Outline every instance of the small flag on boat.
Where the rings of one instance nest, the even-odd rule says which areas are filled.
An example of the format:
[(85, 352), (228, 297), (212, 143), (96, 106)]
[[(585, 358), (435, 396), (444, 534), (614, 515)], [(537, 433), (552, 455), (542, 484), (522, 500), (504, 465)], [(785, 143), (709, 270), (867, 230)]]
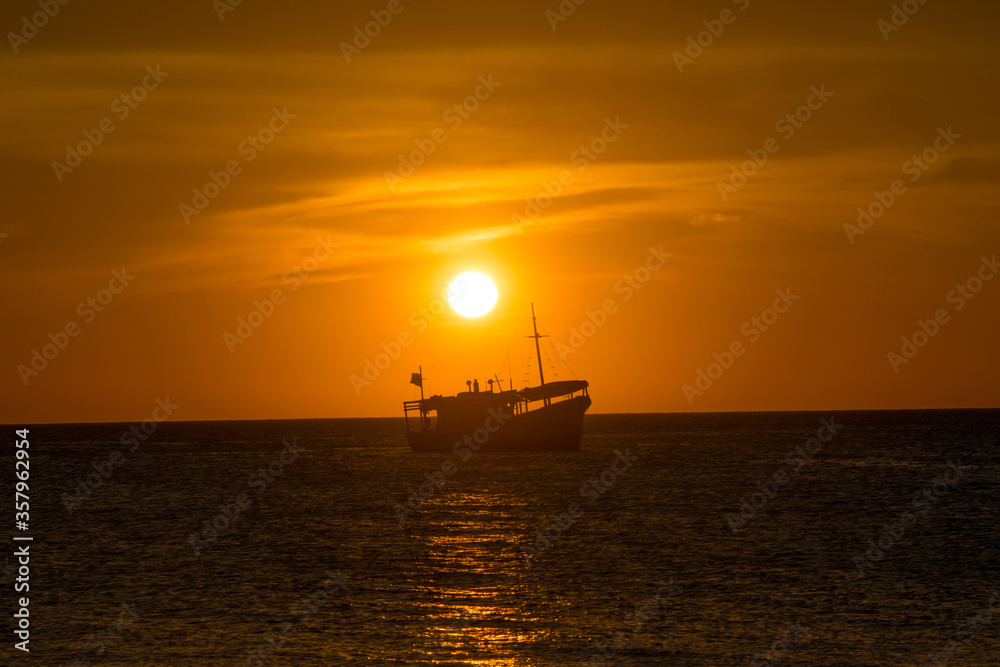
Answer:
[(422, 376), (418, 373), (412, 373), (410, 383), (420, 387), (422, 387)]

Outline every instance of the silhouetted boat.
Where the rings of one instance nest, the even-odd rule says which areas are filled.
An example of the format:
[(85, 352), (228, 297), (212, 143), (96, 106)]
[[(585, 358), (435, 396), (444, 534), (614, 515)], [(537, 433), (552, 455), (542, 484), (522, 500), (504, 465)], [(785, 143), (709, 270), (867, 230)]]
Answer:
[[(561, 450), (580, 450), (584, 414), (591, 404), (587, 382), (578, 380), (545, 383), (542, 366), (539, 362), (540, 385), (519, 390), (493, 391), (493, 380), (489, 382), (490, 390), (481, 392), (477, 383), (467, 382), (471, 390), (452, 396), (435, 395), (424, 399), (422, 371), (412, 376), (411, 382), (421, 387), (421, 400), (403, 402), (408, 441), (414, 452), (527, 452)], [(532, 305), (533, 328), (537, 359), (541, 360), (538, 332)]]

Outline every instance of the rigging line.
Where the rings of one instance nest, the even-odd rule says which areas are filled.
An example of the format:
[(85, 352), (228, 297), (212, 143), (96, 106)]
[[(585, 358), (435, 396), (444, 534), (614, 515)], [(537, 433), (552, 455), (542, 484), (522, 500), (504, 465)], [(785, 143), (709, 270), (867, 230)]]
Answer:
[(559, 350), (555, 350), (557, 355), (562, 362), (570, 372), (574, 379), (580, 380), (579, 378), (568, 362), (568, 360), (557, 352)]
[(555, 344), (552, 340), (551, 336), (548, 336), (549, 340), (545, 342), (552, 348), (552, 349), (570, 372), (575, 379), (579, 379), (575, 372), (569, 364), (567, 360), (562, 355), (558, 354), (558, 350), (555, 349)]
[[(513, 371), (511, 366), (510, 353), (510, 348), (516, 334), (517, 330), (515, 329), (510, 340), (507, 345), (506, 362), (508, 368), (508, 372), (513, 376)], [(502, 374), (503, 366), (503, 362), (502, 360), (500, 369), (500, 373), (495, 373), (494, 375)]]
[(579, 379), (575, 372), (569, 364), (567, 360), (563, 358), (563, 362), (570, 371), (574, 378), (578, 380)]

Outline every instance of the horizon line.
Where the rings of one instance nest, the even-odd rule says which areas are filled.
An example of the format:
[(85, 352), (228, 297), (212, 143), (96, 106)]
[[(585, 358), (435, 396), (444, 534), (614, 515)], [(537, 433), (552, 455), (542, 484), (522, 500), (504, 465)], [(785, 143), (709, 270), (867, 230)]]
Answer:
[[(631, 415), (715, 415), (738, 414), (766, 414), (872, 412), (963, 411), (987, 411), (1000, 410), (1000, 407), (936, 407), (934, 408), (859, 408), (779, 410), (735, 410), (656, 412), (595, 412), (586, 414), (585, 417)], [(166, 420), (157, 423), (171, 423), (175, 424), (194, 423), (292, 421), (344, 420), (349, 419), (361, 420), (370, 419), (396, 419), (403, 420), (404, 416), (368, 416), (364, 417), (312, 417), (266, 418), (205, 419), (193, 420)], [(133, 423), (137, 420), (120, 420), (116, 421), (70, 422), (25, 422), (0, 424), (0, 427), (22, 428), (36, 426), (65, 426)]]

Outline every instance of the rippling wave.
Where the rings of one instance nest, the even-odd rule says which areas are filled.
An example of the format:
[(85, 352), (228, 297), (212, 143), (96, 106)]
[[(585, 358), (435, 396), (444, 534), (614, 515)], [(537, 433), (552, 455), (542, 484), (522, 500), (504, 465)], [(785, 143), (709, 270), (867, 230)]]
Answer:
[[(996, 442), (1000, 411), (838, 412), (831, 416), (840, 427), (824, 442), (812, 441), (828, 413), (773, 413), (587, 416), (582, 452), (460, 457), (409, 452), (400, 419), (165, 423), (133, 452), (120, 443), (129, 423), (32, 427), (33, 506), (32, 656), (37, 665), (460, 665), (556, 667), (575, 665), (920, 665), (949, 649), (954, 665), (999, 665), (998, 615), (984, 615), (1000, 586), (1000, 472)], [(117, 449), (125, 460), (104, 477), (101, 464)], [(953, 461), (961, 461), (961, 477), (940, 481)], [(456, 472), (434, 476), (448, 457)]]

